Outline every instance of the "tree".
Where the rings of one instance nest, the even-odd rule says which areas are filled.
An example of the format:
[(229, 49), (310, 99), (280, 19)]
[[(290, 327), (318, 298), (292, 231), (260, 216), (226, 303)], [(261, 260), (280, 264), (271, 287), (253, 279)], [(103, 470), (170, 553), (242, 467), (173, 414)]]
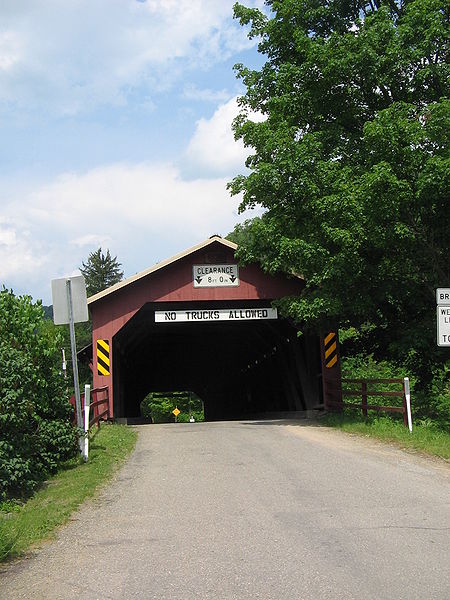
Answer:
[(121, 265), (117, 260), (117, 256), (111, 257), (109, 249), (104, 255), (101, 247), (94, 252), (91, 252), (86, 262), (82, 262), (81, 272), (85, 278), (86, 282), (87, 296), (91, 296), (121, 281), (123, 277), (123, 271), (120, 269)]
[(64, 381), (59, 372), (61, 339), (55, 330), (45, 327), (44, 312), (40, 303), (33, 304), (29, 296), (15, 297), (12, 292), (4, 289), (0, 291), (0, 500), (10, 497), (21, 497), (27, 495), (65, 460), (76, 455), (78, 448), (76, 430), (71, 423), (73, 411), (68, 401)]
[[(440, 0), (332, 0), (265, 0), (270, 14), (236, 4), (234, 10), (242, 25), (250, 25), (249, 37), (259, 37), (259, 50), (267, 59), (259, 72), (236, 64), (237, 75), (248, 89), (239, 101), (241, 113), (234, 123), (235, 135), (254, 151), (247, 161), (250, 175), (239, 175), (229, 184), (232, 194), (244, 194), (240, 210), (260, 204), (266, 211), (263, 217), (248, 225), (248, 241), (237, 250), (243, 262), (259, 261), (267, 271), (303, 274), (307, 287), (301, 296), (283, 300), (280, 309), (305, 327), (352, 326), (365, 331), (365, 343), (411, 366), (425, 384), (431, 380), (433, 366), (445, 360), (445, 354), (435, 346), (435, 288), (450, 285), (448, 195), (450, 172), (448, 141), (450, 118), (448, 95), (448, 4)], [(251, 120), (251, 113), (260, 112), (267, 118), (259, 123)]]
[(141, 403), (141, 412), (143, 417), (151, 418), (154, 423), (166, 423), (171, 422), (175, 419), (172, 412), (177, 406), (180, 412), (177, 418), (177, 422), (188, 422), (190, 414), (194, 417), (195, 421), (204, 421), (204, 417), (202, 401), (195, 393), (187, 391), (170, 391), (168, 392), (150, 392)]

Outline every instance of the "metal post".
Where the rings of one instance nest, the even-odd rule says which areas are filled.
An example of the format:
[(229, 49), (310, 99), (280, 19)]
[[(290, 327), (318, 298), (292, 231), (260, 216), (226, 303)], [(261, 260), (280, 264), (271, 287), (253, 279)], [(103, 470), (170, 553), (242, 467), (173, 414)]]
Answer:
[(410, 390), (410, 385), (409, 378), (405, 376), (404, 381), (404, 397), (406, 404), (407, 421), (409, 430), (412, 434), (412, 417), (411, 413)]
[(62, 354), (62, 368), (65, 380), (67, 377), (67, 366), (65, 354), (65, 349), (63, 348), (61, 348)]
[(77, 421), (77, 425), (81, 430), (83, 427), (83, 421), (82, 417), (78, 370), (76, 348), (75, 329), (74, 324), (73, 307), (72, 298), (71, 281), (69, 278), (66, 282), (67, 297), (69, 317), (69, 326), (71, 346), (72, 360), (74, 384), (75, 397)]
[(192, 414), (191, 397), (191, 391), (189, 391), (189, 422), (195, 422), (195, 420)]
[(85, 462), (88, 462), (89, 442), (88, 434), (89, 430), (90, 403), (90, 385), (86, 383), (85, 387), (84, 398), (84, 433), (85, 431), (83, 457)]

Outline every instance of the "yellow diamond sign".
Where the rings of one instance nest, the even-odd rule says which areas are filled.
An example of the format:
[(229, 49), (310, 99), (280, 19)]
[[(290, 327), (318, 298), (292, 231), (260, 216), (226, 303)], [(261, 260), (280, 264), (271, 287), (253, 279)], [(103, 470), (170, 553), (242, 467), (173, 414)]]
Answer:
[(177, 408), (175, 408), (172, 412), (175, 416), (176, 418), (180, 413), (181, 411)]

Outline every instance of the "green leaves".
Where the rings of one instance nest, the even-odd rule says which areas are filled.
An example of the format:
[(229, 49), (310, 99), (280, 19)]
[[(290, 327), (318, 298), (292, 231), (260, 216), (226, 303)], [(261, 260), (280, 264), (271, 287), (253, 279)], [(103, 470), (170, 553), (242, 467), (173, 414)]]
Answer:
[(141, 403), (141, 412), (143, 417), (151, 418), (153, 423), (168, 423), (174, 421), (174, 416), (172, 412), (176, 407), (180, 410), (180, 414), (176, 417), (178, 422), (189, 422), (190, 410), (196, 421), (204, 421), (203, 407), (202, 402), (196, 394), (191, 392), (150, 392)]
[[(329, 323), (358, 327), (370, 321), (379, 329), (367, 339), (399, 357), (414, 347), (415, 363), (423, 376), (430, 363), (440, 360), (434, 342), (434, 287), (450, 286), (450, 272), (446, 256), (450, 231), (448, 215), (450, 109), (448, 98), (448, 7), (438, 0), (377, 3), (305, 0), (268, 0), (269, 16), (264, 17), (255, 9), (234, 8), (240, 17), (261, 40), (260, 49), (268, 58), (259, 72), (236, 67), (248, 90), (240, 100), (241, 116), (235, 120), (235, 134), (255, 153), (246, 161), (251, 174), (237, 176), (229, 185), (232, 194), (243, 194), (241, 209), (258, 205), (265, 209), (264, 216), (237, 232), (242, 241), (238, 256), (246, 262), (258, 260), (267, 272), (301, 273), (307, 284), (301, 298), (285, 299), (281, 308), (305, 327), (319, 327)], [(261, 111), (267, 118), (264, 122), (252, 123), (251, 111)], [(414, 330), (419, 322), (425, 339), (418, 340)]]
[(77, 442), (71, 422), (72, 412), (62, 378), (58, 372), (60, 339), (55, 329), (52, 337), (45, 331), (42, 306), (38, 303), (33, 304), (31, 298), (26, 296), (18, 298), (11, 292), (3, 288), (0, 292), (0, 499), (26, 496), (64, 460), (76, 454)]

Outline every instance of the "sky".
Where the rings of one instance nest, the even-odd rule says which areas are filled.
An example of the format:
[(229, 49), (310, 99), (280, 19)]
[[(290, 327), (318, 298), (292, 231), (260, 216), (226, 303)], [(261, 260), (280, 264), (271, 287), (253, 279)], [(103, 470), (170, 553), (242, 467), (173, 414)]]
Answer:
[[(234, 139), (230, 124), (238, 112), (236, 98), (246, 91), (232, 69), (236, 62), (257, 69), (264, 62), (253, 41), (247, 39), (246, 30), (232, 17), (234, 0), (0, 0), (0, 284), (20, 295), (25, 294), (51, 305), (51, 279), (80, 274), (77, 269), (100, 246), (119, 259), (126, 278), (215, 234), (226, 236), (236, 224), (253, 215), (249, 212), (238, 214), (239, 197), (231, 197), (225, 186), (236, 174), (245, 173), (245, 157), (251, 152)], [(244, 5), (262, 8), (263, 0), (244, 0)]]

